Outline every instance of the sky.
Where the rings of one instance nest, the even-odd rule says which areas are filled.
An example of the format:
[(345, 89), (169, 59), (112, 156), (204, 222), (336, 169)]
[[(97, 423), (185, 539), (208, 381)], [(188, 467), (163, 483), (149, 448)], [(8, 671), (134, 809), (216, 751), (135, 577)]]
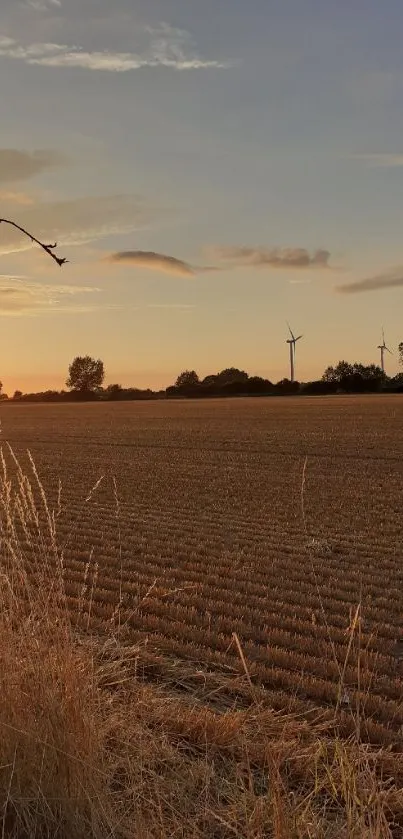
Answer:
[(296, 372), (300, 380), (318, 379), (326, 366), (343, 359), (378, 363), (382, 329), (393, 355), (387, 356), (387, 372), (398, 372), (397, 345), (403, 338), (403, 241), (403, 54), (401, 50), (402, 0), (235, 0), (23, 0), (0, 0), (0, 95), (3, 111), (0, 151), (0, 216), (14, 221), (48, 244), (58, 242), (56, 253), (70, 261), (62, 267), (13, 227), (0, 223), (0, 376), (7, 392), (63, 387), (73, 356), (88, 354), (105, 361), (106, 383), (158, 388), (171, 384), (183, 369), (196, 369), (201, 377), (232, 365), (275, 381), (288, 375), (287, 321), (302, 338), (297, 345)]

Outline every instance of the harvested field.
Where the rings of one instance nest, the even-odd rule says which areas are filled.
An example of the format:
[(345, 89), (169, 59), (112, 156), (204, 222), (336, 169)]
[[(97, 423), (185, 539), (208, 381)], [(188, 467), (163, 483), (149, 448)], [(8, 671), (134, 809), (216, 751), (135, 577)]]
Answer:
[[(55, 517), (58, 542), (62, 552), (64, 588), (74, 627), (96, 647), (113, 636), (121, 649), (139, 646), (129, 677), (140, 677), (145, 691), (156, 685), (185, 707), (198, 703), (205, 725), (219, 726), (218, 717), (227, 710), (272, 709), (310, 726), (388, 750), (380, 754), (379, 765), (401, 787), (403, 780), (401, 757), (403, 723), (402, 666), (396, 655), (396, 641), (403, 636), (403, 491), (403, 398), (392, 396), (252, 399), (73, 405), (3, 405), (1, 415), (3, 450), (10, 474), (15, 467), (7, 442), (25, 470), (32, 470), (26, 450), (31, 453)], [(272, 833), (277, 836), (400, 836), (400, 832), (340, 833)], [(183, 725), (176, 709), (168, 723), (179, 737)], [(221, 734), (223, 751), (233, 742), (227, 731)], [(198, 721), (192, 736), (203, 743)], [(200, 835), (228, 836), (205, 828)], [(160, 713), (150, 697), (149, 714)], [(401, 798), (393, 809), (403, 815)], [(246, 831), (237, 836), (267, 836)]]
[[(72, 609), (87, 627), (101, 632), (119, 614), (119, 627), (127, 640), (147, 639), (147, 650), (161, 657), (158, 670), (178, 668), (208, 671), (206, 694), (213, 684), (215, 703), (229, 704), (249, 691), (232, 633), (237, 632), (254, 684), (268, 692), (275, 707), (308, 708), (319, 705), (333, 710), (340, 700), (340, 679), (354, 709), (360, 707), (371, 725), (371, 739), (382, 741), (403, 724), (400, 672), (392, 655), (396, 639), (403, 635), (403, 518), (403, 401), (400, 397), (366, 397), (242, 400), (67, 406), (5, 406), (2, 413), (2, 434), (23, 462), (29, 449), (44, 483), (51, 507), (60, 504), (58, 531), (64, 550), (66, 592)], [(91, 591), (91, 615), (84, 614), (80, 602), (84, 576)], [(352, 620), (359, 606), (360, 624), (346, 657)], [(358, 640), (360, 645), (360, 666), (357, 672)], [(305, 463), (304, 493), (300, 496)]]

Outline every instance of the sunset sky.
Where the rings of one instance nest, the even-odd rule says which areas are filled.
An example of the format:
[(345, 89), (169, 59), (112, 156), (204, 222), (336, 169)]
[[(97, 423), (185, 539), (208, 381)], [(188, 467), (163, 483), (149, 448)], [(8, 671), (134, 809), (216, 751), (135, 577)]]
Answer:
[(158, 388), (171, 383), (182, 369), (195, 368), (201, 376), (232, 365), (276, 380), (288, 374), (287, 319), (302, 338), (297, 347), (297, 378), (320, 378), (325, 366), (341, 359), (378, 362), (382, 325), (394, 356), (387, 356), (388, 372), (397, 373), (397, 343), (403, 339), (403, 101), (403, 0), (165, 0), (0, 0), (0, 94), (2, 105), (0, 161), (0, 216), (13, 219), (47, 242), (58, 241), (58, 253), (71, 261), (61, 268), (9, 226), (0, 225), (0, 305), (1, 377), (6, 391), (62, 388), (71, 358), (81, 353), (103, 358), (109, 382)]

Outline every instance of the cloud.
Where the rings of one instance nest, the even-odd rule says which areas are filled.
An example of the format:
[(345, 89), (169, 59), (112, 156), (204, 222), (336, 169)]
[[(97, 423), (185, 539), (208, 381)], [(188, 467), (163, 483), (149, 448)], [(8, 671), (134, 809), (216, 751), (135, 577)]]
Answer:
[(51, 10), (55, 8), (61, 8), (61, 0), (25, 0), (25, 5), (36, 10), (36, 11), (43, 12)]
[(92, 70), (115, 72), (126, 72), (147, 67), (163, 67), (178, 70), (204, 69), (209, 68), (216, 69), (230, 66), (224, 62), (202, 58), (194, 51), (191, 36), (186, 32), (163, 24), (157, 29), (147, 27), (143, 29), (151, 37), (146, 48), (137, 52), (119, 52), (107, 49), (87, 51), (79, 46), (48, 42), (23, 44), (5, 35), (0, 35), (0, 56), (11, 59), (20, 60), (30, 65), (38, 65), (50, 67), (78, 68)]
[(107, 256), (102, 260), (111, 263), (132, 265), (138, 267), (159, 271), (174, 275), (191, 278), (201, 273), (225, 270), (242, 267), (256, 267), (297, 269), (308, 268), (329, 268), (328, 261), (331, 254), (325, 250), (317, 250), (312, 255), (305, 249), (300, 248), (278, 249), (239, 247), (215, 247), (209, 249), (211, 255), (219, 261), (220, 265), (204, 266), (195, 266), (175, 257), (152, 251), (141, 251), (137, 250), (116, 252)]
[(195, 269), (187, 263), (174, 257), (154, 252), (142, 251), (122, 251), (110, 255), (106, 257), (106, 261), (114, 263), (128, 264), (137, 267), (144, 268), (184, 277), (194, 277), (196, 273)]
[(0, 316), (35, 315), (60, 311), (78, 311), (89, 308), (80, 306), (63, 306), (63, 301), (78, 295), (99, 292), (98, 288), (82, 286), (58, 285), (35, 282), (26, 277), (2, 275), (0, 279)]
[(63, 155), (53, 150), (39, 150), (31, 152), (20, 151), (15, 149), (10, 149), (4, 148), (0, 150), (0, 183), (10, 183), (28, 179), (44, 172), (66, 164), (68, 159)]
[[(101, 239), (106, 236), (114, 234), (128, 233), (149, 223), (155, 216), (155, 211), (148, 208), (135, 196), (125, 195), (113, 195), (109, 196), (87, 197), (66, 201), (52, 202), (41, 202), (20, 211), (14, 220), (34, 234), (38, 238), (46, 242), (57, 241), (59, 246), (68, 245), (78, 245)], [(33, 247), (29, 239), (13, 228), (0, 225), (0, 254), (7, 254), (27, 250)]]
[(336, 286), (335, 289), (338, 293), (347, 294), (352, 294), (398, 287), (403, 287), (403, 267), (399, 267), (381, 274), (350, 283)]
[(153, 304), (148, 304), (146, 308), (151, 309), (175, 310), (186, 311), (192, 310), (196, 308), (194, 304), (169, 303), (155, 303)]
[(213, 254), (219, 260), (230, 263), (231, 266), (244, 267), (284, 268), (289, 269), (316, 268), (329, 268), (328, 262), (331, 254), (326, 250), (316, 250), (312, 255), (304, 248), (269, 248), (233, 247), (219, 247), (213, 248)]
[(373, 167), (390, 168), (403, 167), (403, 153), (358, 153), (351, 155), (352, 159), (364, 162)]

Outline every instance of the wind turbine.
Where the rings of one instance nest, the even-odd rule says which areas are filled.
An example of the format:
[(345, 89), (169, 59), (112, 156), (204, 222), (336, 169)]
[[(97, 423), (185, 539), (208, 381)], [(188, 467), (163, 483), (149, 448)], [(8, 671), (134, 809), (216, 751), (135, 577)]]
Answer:
[(295, 373), (295, 348), (296, 342), (302, 338), (302, 335), (295, 337), (288, 322), (287, 321), (287, 325), (291, 336), (291, 338), (286, 341), (290, 346), (290, 381), (294, 383)]
[(385, 349), (388, 353), (392, 354), (392, 353), (388, 347), (386, 346), (384, 333), (383, 327), (382, 329), (382, 344), (378, 346), (379, 351), (380, 349), (381, 364), (381, 368), (383, 373), (385, 373), (384, 357)]

